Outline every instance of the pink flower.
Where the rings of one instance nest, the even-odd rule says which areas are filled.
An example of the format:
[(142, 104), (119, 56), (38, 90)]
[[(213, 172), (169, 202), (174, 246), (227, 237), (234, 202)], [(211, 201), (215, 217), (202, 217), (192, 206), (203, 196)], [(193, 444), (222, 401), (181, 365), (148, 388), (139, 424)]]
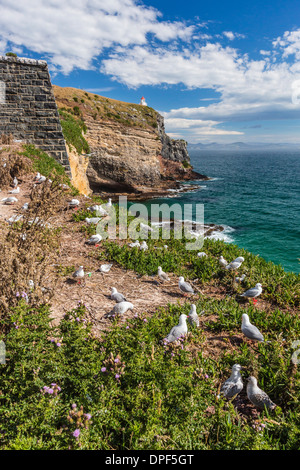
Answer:
[(73, 432), (73, 436), (77, 439), (78, 438), (80, 434), (80, 430), (78, 429), (77, 429)]

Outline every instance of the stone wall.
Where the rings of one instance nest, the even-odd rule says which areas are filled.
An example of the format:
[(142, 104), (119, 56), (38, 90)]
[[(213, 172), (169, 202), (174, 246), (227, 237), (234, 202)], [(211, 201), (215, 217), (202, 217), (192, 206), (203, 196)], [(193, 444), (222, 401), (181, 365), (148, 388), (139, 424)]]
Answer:
[(16, 58), (14, 57), (0, 56), (0, 135), (5, 134), (7, 135), (12, 134), (16, 140), (21, 140), (27, 143), (32, 143), (52, 156), (66, 167), (67, 172), (70, 172), (69, 160), (64, 139), (48, 70), (47, 62), (39, 60)]

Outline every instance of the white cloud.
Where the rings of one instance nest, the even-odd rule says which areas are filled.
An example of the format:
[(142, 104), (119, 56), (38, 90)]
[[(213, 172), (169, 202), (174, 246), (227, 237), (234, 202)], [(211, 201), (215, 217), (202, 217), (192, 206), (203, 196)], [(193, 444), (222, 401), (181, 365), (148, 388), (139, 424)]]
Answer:
[(1, 0), (0, 31), (0, 41), (8, 41), (15, 46), (23, 46), (32, 51), (44, 55), (49, 58), (53, 66), (66, 73), (70, 73), (74, 68), (78, 68), (87, 70), (91, 68), (92, 60), (100, 55), (104, 49), (117, 45), (125, 47), (135, 44), (143, 45), (147, 43), (149, 33), (159, 41), (182, 40), (188, 40), (194, 32), (194, 26), (187, 26), (181, 22), (165, 22), (160, 19), (160, 13), (153, 8), (138, 4), (135, 0), (69, 0), (65, 2), (58, 0), (27, 0), (23, 2), (16, 0)]
[(225, 37), (231, 41), (235, 39), (241, 39), (245, 38), (245, 34), (235, 33), (231, 31), (224, 31), (223, 34)]

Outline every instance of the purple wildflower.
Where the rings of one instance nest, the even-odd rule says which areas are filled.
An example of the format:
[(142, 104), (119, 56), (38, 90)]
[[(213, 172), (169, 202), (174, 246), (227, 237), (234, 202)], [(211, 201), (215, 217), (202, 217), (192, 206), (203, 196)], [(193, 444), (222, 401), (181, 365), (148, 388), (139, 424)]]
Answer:
[(78, 429), (77, 429), (73, 432), (73, 436), (77, 439), (78, 438), (80, 434), (80, 430)]
[(101, 372), (106, 372), (106, 367), (102, 367), (101, 370)]
[(119, 379), (120, 377), (119, 373), (118, 375), (117, 373), (115, 376), (116, 379)]

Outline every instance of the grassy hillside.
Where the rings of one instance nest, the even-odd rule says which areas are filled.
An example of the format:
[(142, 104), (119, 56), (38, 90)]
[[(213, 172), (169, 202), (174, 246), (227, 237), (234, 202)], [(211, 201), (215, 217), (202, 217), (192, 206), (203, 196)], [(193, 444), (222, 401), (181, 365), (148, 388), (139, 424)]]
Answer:
[[(31, 201), (36, 217), (47, 219), (51, 208), (51, 225), (29, 223), (29, 218), (11, 225), (1, 223), (1, 273), (12, 272), (11, 277), (0, 275), (0, 341), (4, 341), (6, 349), (6, 362), (0, 365), (0, 449), (96, 449), (101, 450), (174, 449), (213, 450), (300, 449), (300, 377), (298, 366), (291, 359), (298, 352), (294, 342), (300, 339), (299, 298), (299, 277), (236, 246), (219, 241), (205, 240), (203, 249), (208, 257), (198, 258), (197, 252), (185, 250), (185, 239), (148, 240), (149, 250), (145, 252), (127, 247), (128, 240), (101, 242), (98, 248), (85, 246), (86, 237), (95, 231), (95, 227), (87, 224), (84, 218), (95, 215), (87, 209), (92, 203), (103, 203), (99, 198), (80, 199), (80, 210), (67, 209), (72, 193), (56, 193), (61, 181), (51, 172), (53, 181), (47, 190), (33, 188)], [(65, 311), (62, 318), (53, 320), (52, 299), (48, 300), (37, 290), (49, 276), (48, 266), (57, 266), (57, 277), (67, 282), (75, 267), (64, 263), (66, 244), (57, 248), (59, 237), (71, 235), (80, 242), (73, 258), (79, 261), (80, 251), (85, 250), (92, 278), (102, 262), (112, 261), (116, 268), (121, 266), (124, 283), (135, 272), (133, 283), (144, 288), (137, 294), (142, 297), (148, 285), (157, 283), (157, 266), (161, 266), (176, 282), (157, 286), (157, 295), (166, 296), (171, 292), (175, 300), (154, 309), (146, 308), (120, 318), (113, 316), (109, 328), (101, 329), (103, 305), (98, 303), (96, 312), (91, 310), (84, 299), (92, 297), (109, 286), (105, 277), (92, 289), (92, 284), (79, 286), (80, 293), (74, 297), (74, 308)], [(200, 327), (189, 326), (188, 336), (169, 344), (163, 341), (182, 313), (187, 314), (194, 302), (200, 317)], [(246, 378), (255, 374), (259, 385), (277, 405), (275, 411), (257, 410), (246, 396)], [(243, 391), (230, 402), (220, 394), (220, 386), (228, 378), (234, 363), (242, 365)], [(246, 273), (243, 285), (233, 282), (235, 275), (221, 268), (217, 260), (221, 254), (229, 261), (240, 255), (246, 258), (238, 274)], [(253, 343), (242, 334), (240, 326), (242, 313), (248, 313), (250, 319), (265, 336), (266, 343)], [(257, 282), (262, 282), (263, 292), (256, 304), (242, 299), (237, 295)], [(30, 289), (24, 268), (30, 258), (31, 267), (43, 266), (39, 283)], [(190, 298), (183, 298), (177, 287), (180, 274), (195, 286), (196, 294)], [(19, 237), (26, 232), (27, 238)]]

